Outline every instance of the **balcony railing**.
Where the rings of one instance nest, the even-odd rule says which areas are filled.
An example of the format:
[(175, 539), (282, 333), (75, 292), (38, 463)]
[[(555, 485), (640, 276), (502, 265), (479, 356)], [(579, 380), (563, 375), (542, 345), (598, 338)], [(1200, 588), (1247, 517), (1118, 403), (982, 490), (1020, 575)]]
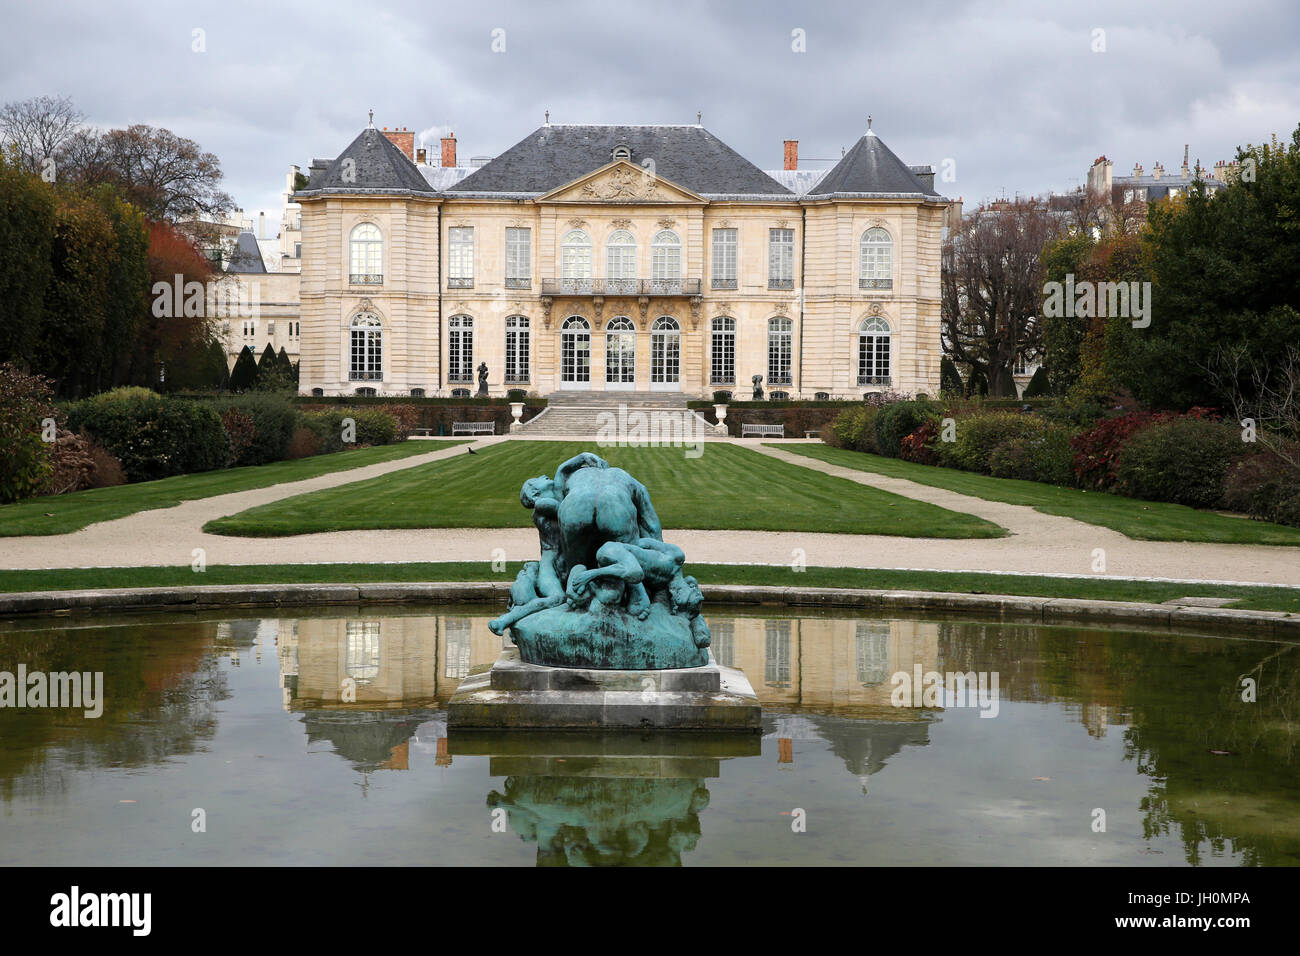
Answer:
[(474, 285), (474, 281), (472, 277), (449, 277), (447, 283), (448, 289), (472, 289)]
[(701, 294), (702, 280), (698, 278), (672, 279), (649, 279), (559, 278), (555, 279), (543, 279), (541, 283), (541, 294), (547, 296), (694, 296)]
[(859, 288), (865, 290), (888, 290), (892, 289), (892, 278), (860, 278), (859, 284)]
[(891, 383), (891, 376), (858, 375), (857, 382), (859, 386), (866, 386), (870, 385), (883, 386), (889, 386)]
[(507, 276), (505, 280), (505, 287), (508, 289), (517, 289), (526, 290), (531, 288), (531, 278), (527, 277), (511, 277)]
[(381, 381), (383, 377), (381, 371), (377, 370), (372, 370), (366, 371), (352, 369), (349, 374), (349, 381)]
[(383, 274), (355, 274), (350, 274), (350, 284), (379, 285), (383, 284)]
[(724, 278), (714, 277), (711, 282), (712, 289), (717, 290), (738, 290), (738, 282), (736, 278)]
[(793, 278), (770, 278), (768, 284), (769, 290), (793, 290), (794, 286), (794, 282)]

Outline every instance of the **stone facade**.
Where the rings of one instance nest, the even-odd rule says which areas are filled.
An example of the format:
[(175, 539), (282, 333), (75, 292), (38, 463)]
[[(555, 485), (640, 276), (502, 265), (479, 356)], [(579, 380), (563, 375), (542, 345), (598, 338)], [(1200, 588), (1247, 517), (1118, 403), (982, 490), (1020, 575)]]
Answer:
[(905, 166), (870, 132), (825, 176), (765, 174), (698, 127), (547, 127), (483, 167), (459, 171), (419, 164), (388, 135), (369, 128), (336, 160), (316, 162), (308, 187), (294, 195), (302, 210), (301, 390), (310, 394), (452, 394), (453, 389), (477, 387), (473, 369), (486, 362), (491, 395), (515, 388), (542, 395), (560, 391), (669, 391), (704, 398), (721, 389), (749, 399), (752, 376), (793, 398), (857, 397), (866, 392), (938, 393), (940, 356), (940, 255), (946, 199), (932, 192), (932, 169)]

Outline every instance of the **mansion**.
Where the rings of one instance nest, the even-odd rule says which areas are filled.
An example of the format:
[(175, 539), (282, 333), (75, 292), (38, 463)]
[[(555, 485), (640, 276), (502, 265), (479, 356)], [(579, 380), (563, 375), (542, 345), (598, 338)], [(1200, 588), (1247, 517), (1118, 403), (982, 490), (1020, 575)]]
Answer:
[(335, 160), (313, 162), (308, 182), (291, 195), (301, 224), (298, 345), (302, 393), (456, 395), (475, 391), (479, 365), (486, 364), (489, 392), (664, 391), (702, 399), (722, 390), (747, 400), (754, 375), (779, 398), (860, 397), (864, 392), (938, 393), (940, 369), (940, 252), (948, 201), (934, 191), (932, 166), (907, 166), (869, 129), (829, 171), (799, 170), (796, 142), (787, 140), (785, 170), (763, 172), (699, 125), (663, 126), (552, 125), (549, 121), (499, 156), (465, 168), (455, 163), (455, 138), (444, 139), (440, 166), (426, 161), (411, 132), (365, 129)]

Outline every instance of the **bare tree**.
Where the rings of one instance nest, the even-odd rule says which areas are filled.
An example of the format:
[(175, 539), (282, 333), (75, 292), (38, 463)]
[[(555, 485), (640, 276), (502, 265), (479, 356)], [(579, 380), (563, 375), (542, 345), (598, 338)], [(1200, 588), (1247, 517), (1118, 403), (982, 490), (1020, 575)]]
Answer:
[(1016, 357), (1038, 355), (1042, 346), (1042, 328), (1038, 318), (1043, 298), (1043, 283), (1040, 253), (1046, 242), (1061, 233), (1061, 220), (1039, 199), (1016, 199), (981, 208), (965, 218), (959, 230), (950, 235), (943, 248), (942, 295), (943, 337), (951, 358), (985, 374), (992, 396), (1016, 396), (1013, 369)]
[(84, 117), (67, 97), (39, 96), (25, 100), (9, 102), (0, 107), (0, 140), (6, 148), (15, 152), (21, 166), (29, 171), (39, 172), (45, 160), (57, 158), (83, 129)]
[(1218, 348), (1209, 364), (1202, 367), (1216, 391), (1221, 395), (1238, 422), (1254, 421), (1257, 443), (1294, 469), (1300, 472), (1300, 346), (1291, 344), (1277, 361), (1270, 362), (1250, 353), (1241, 345)]

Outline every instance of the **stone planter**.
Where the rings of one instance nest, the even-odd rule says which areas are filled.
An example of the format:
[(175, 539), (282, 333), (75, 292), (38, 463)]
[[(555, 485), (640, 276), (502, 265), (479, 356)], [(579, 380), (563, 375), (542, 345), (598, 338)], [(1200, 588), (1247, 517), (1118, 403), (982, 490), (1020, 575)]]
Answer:
[(512, 418), (513, 419), (509, 427), (511, 432), (518, 431), (522, 426), (521, 417), (526, 403), (520, 402), (511, 402), (510, 406)]

